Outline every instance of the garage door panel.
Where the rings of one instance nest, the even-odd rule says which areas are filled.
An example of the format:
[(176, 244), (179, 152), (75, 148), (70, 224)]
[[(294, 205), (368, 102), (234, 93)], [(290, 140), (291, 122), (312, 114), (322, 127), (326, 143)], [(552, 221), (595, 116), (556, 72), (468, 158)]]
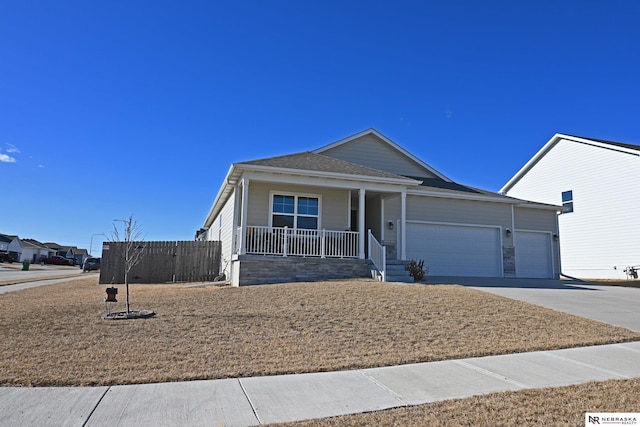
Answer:
[(418, 259), (423, 259), (429, 268), (429, 274), (436, 276), (456, 276), (501, 277), (501, 252), (499, 229), (490, 227), (480, 227), (417, 223), (407, 223), (407, 254), (409, 258)]
[(514, 242), (516, 262), (516, 276), (523, 278), (552, 278), (551, 246), (549, 233), (521, 231), (514, 231)]

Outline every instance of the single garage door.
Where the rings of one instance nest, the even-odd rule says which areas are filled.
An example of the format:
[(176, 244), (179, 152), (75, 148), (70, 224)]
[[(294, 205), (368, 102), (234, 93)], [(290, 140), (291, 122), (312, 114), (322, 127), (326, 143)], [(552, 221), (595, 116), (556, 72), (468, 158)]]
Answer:
[(552, 278), (551, 238), (549, 233), (522, 231), (514, 231), (514, 241), (516, 265), (516, 276), (522, 278)]
[(502, 277), (500, 234), (499, 228), (419, 223), (407, 223), (407, 259), (423, 259), (429, 268), (428, 275), (436, 276)]

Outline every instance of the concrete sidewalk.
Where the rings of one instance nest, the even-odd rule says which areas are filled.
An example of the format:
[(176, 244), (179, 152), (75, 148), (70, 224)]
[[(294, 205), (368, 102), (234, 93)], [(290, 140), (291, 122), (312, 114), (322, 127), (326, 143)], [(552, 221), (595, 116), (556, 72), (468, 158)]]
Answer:
[(0, 387), (0, 426), (34, 426), (57, 425), (84, 426), (174, 426), (178, 425), (201, 426), (221, 425), (230, 426), (250, 426), (260, 424), (295, 421), (372, 411), (504, 391), (569, 385), (592, 381), (640, 377), (640, 342), (454, 360), (349, 371), (170, 383), (100, 387), (26, 388)]

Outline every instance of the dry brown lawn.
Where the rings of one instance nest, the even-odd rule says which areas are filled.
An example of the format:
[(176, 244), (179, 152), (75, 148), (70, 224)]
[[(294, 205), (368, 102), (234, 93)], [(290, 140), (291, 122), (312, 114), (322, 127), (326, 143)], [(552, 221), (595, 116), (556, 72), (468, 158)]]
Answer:
[[(0, 295), (0, 385), (51, 386), (74, 385), (104, 385), (204, 379), (349, 369), (616, 342), (640, 339), (639, 333), (467, 288), (449, 285), (402, 285), (363, 280), (272, 285), (235, 288), (189, 288), (183, 285), (131, 285), (132, 309), (150, 309), (158, 313), (155, 318), (139, 320), (103, 321), (105, 286), (97, 284), (96, 277)], [(124, 287), (120, 287), (118, 309), (123, 309)]]
[(446, 401), (403, 408), (297, 423), (281, 424), (281, 426), (311, 427), (318, 426), (448, 426), (531, 426), (585, 426), (584, 412), (638, 412), (640, 408), (638, 397), (640, 393), (640, 378), (627, 380), (615, 380), (564, 387), (506, 392)]

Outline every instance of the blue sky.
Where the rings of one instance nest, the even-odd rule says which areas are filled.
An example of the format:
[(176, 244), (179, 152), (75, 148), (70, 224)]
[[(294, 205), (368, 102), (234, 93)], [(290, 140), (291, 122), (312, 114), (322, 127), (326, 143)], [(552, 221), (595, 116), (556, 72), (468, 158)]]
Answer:
[[(231, 163), (315, 149), (368, 128), (373, 127), (455, 181), (495, 192), (556, 132), (640, 144), (639, 86), (640, 66), (640, 2), (634, 1), (335, 1), (273, 0), (239, 1), (28, 1), (4, 0), (0, 15), (0, 176), (3, 190), (0, 232), (88, 248), (92, 234), (111, 232), (114, 220), (135, 215), (148, 240), (191, 240), (203, 221)], [(93, 249), (96, 253), (103, 236), (94, 236)]]

